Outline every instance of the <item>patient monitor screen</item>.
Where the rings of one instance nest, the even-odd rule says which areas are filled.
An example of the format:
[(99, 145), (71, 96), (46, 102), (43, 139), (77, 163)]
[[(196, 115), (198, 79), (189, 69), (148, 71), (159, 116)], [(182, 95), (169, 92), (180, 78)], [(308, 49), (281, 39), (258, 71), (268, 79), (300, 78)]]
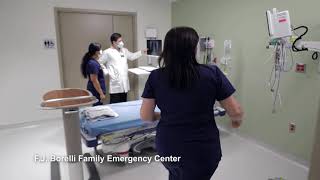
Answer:
[(148, 52), (147, 50), (147, 55), (154, 55), (159, 56), (161, 54), (162, 50), (162, 41), (160, 40), (147, 40), (147, 46)]

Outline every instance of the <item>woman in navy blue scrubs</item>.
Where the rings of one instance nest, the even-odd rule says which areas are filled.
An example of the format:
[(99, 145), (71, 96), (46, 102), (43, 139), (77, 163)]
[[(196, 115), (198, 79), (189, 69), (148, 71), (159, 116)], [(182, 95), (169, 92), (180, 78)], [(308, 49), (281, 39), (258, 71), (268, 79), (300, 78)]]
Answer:
[[(156, 147), (158, 155), (166, 157), (172, 156), (181, 157), (179, 162), (162, 162), (169, 172), (169, 180), (209, 180), (217, 168), (222, 156), (218, 129), (215, 122), (213, 108), (215, 101), (219, 101), (222, 107), (224, 107), (231, 120), (233, 128), (237, 128), (241, 125), (243, 113), (239, 104), (232, 95), (236, 90), (216, 65), (202, 65), (197, 63), (196, 58), (197, 47), (199, 39), (197, 32), (193, 29), (188, 27), (178, 27), (170, 30), (166, 35), (164, 43), (164, 49), (159, 59), (159, 69), (152, 71), (146, 83), (143, 95), (143, 102), (141, 108), (141, 119), (148, 121), (154, 121), (160, 119), (157, 129), (156, 140)], [(153, 112), (156, 105), (160, 108), (162, 114)]]
[(87, 89), (88, 90), (99, 100), (97, 103), (93, 104), (93, 106), (101, 105), (103, 104), (101, 101), (106, 98), (105, 97), (106, 90), (105, 81), (102, 68), (101, 67), (98, 61), (99, 58), (101, 54), (100, 49), (101, 51), (101, 45), (97, 43), (91, 43), (89, 46), (88, 51), (84, 56), (82, 60), (81, 69), (82, 74), (84, 78), (88, 78)]

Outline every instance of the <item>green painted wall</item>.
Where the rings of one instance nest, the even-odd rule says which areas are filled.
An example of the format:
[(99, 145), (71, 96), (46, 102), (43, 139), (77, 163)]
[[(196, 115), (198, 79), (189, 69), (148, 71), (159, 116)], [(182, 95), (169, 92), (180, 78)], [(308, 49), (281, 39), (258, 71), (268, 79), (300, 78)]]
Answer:
[[(282, 106), (276, 114), (272, 114), (272, 101), (271, 94), (267, 86), (267, 81), (269, 77), (271, 69), (271, 61), (265, 63), (271, 55), (272, 51), (265, 48), (268, 40), (267, 28), (265, 15), (265, 11), (274, 7), (280, 10), (289, 10), (293, 26), (305, 25), (309, 27), (309, 32), (305, 38), (308, 40), (320, 40), (320, 0), (308, 0), (304, 1), (298, 0), (270, 0), (266, 1), (258, 0), (179, 0), (172, 5), (172, 20), (173, 26), (187, 25), (195, 28), (200, 35), (210, 35), (215, 39), (216, 45), (215, 52), (218, 58), (223, 54), (223, 41), (226, 39), (232, 39), (232, 68), (230, 78), (238, 90), (236, 96), (244, 107), (245, 113), (244, 123), (239, 132), (242, 134), (247, 135), (272, 146), (279, 150), (293, 155), (302, 160), (308, 162), (310, 159), (317, 113), (320, 85), (320, 75), (317, 71), (318, 61), (314, 62), (311, 58), (311, 52), (294, 53), (294, 61), (307, 64), (307, 73), (302, 75), (293, 71), (286, 73), (282, 76), (281, 92), (282, 98)], [(297, 128), (295, 133), (288, 133), (289, 122), (294, 122)], [(221, 119), (218, 124), (226, 126), (228, 123), (227, 119)]]

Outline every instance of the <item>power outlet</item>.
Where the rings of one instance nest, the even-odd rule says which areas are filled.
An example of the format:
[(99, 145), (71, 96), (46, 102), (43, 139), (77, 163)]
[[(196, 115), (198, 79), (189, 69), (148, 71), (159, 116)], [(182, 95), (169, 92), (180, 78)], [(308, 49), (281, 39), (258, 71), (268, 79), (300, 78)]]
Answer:
[(291, 133), (295, 133), (296, 129), (296, 125), (293, 123), (289, 123), (289, 132)]
[(305, 73), (306, 71), (306, 64), (302, 63), (296, 63), (296, 72), (299, 73)]

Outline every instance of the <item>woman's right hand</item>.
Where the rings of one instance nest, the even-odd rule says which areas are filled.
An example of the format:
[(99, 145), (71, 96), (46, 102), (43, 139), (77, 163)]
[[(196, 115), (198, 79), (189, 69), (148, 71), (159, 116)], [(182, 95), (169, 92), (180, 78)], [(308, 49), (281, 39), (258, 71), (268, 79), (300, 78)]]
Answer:
[(240, 119), (240, 121), (238, 120), (231, 120), (232, 128), (239, 128), (241, 126), (242, 122)]
[(243, 117), (243, 111), (240, 105), (233, 96), (231, 96), (227, 98), (221, 101), (220, 100), (220, 104), (226, 111), (226, 112), (229, 116), (231, 120), (231, 124), (233, 128), (239, 128), (241, 126)]

